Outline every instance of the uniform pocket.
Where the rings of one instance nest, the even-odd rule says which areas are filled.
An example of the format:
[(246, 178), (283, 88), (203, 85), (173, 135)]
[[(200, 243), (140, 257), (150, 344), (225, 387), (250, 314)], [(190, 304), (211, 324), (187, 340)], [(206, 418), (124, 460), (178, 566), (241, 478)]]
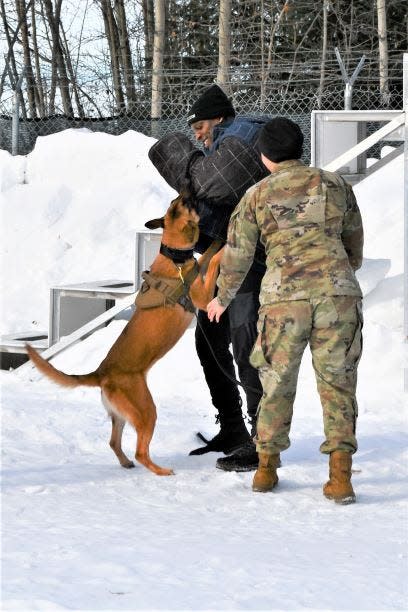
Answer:
[(358, 300), (355, 305), (355, 316), (356, 322), (355, 327), (354, 334), (348, 349), (345, 360), (346, 370), (354, 370), (357, 366), (361, 357), (363, 344), (362, 331), (363, 326), (363, 322), (362, 301)]
[(264, 348), (265, 346), (265, 339), (266, 315), (259, 317), (258, 324), (258, 335), (253, 348), (251, 352), (249, 360), (251, 365), (255, 368), (267, 367), (269, 364), (265, 356)]

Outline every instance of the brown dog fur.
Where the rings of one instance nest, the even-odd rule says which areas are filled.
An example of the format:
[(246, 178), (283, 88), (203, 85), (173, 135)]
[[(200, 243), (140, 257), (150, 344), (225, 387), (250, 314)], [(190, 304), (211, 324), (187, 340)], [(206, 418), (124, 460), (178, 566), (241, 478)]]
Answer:
[[(177, 304), (173, 306), (161, 306), (149, 309), (137, 309), (101, 364), (94, 372), (83, 375), (68, 375), (58, 370), (45, 360), (31, 347), (27, 345), (28, 355), (39, 370), (55, 382), (65, 387), (88, 386), (100, 386), (102, 395), (102, 400), (112, 420), (112, 429), (110, 445), (122, 466), (126, 468), (134, 467), (134, 463), (124, 454), (121, 444), (123, 428), (126, 422), (130, 423), (137, 432), (136, 460), (158, 475), (171, 475), (174, 471), (159, 466), (152, 461), (149, 455), (149, 447), (156, 421), (156, 408), (146, 382), (147, 371), (173, 347), (185, 332), (194, 315)], [(198, 238), (198, 217), (194, 210), (188, 208), (180, 195), (171, 204), (164, 217), (149, 222), (145, 225), (151, 229), (163, 227), (162, 242), (171, 248), (180, 249), (193, 248)], [(221, 255), (218, 244), (210, 247), (198, 261), (200, 272), (190, 289), (190, 296), (195, 306), (205, 310), (214, 293)], [(179, 277), (179, 271), (173, 261), (159, 253), (150, 268), (150, 272), (170, 279)], [(184, 277), (194, 265), (195, 259), (189, 259), (181, 268)]]

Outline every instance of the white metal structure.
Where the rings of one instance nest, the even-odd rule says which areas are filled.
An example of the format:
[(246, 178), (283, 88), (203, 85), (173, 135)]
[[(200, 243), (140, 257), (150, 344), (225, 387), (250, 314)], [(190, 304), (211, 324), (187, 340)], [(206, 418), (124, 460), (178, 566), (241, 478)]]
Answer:
[[(11, 334), (1, 337), (0, 346), (0, 353), (19, 354), (25, 354), (24, 346), (27, 341), (40, 351), (45, 358), (51, 358), (77, 341), (82, 339), (107, 323), (113, 318), (134, 304), (135, 294), (141, 286), (142, 272), (150, 267), (159, 250), (161, 239), (161, 232), (154, 232), (144, 231), (136, 233), (135, 244), (135, 257), (134, 278), (130, 280), (123, 280), (113, 279), (104, 281), (81, 283), (52, 287), (50, 291), (50, 310), (48, 338), (46, 333), (31, 332)], [(30, 364), (24, 364), (24, 369), (31, 371)]]
[(115, 279), (66, 285), (50, 288), (50, 295), (49, 347), (60, 341), (61, 337), (69, 335), (111, 308), (125, 298), (136, 293), (141, 286), (141, 275), (143, 271), (149, 268), (159, 249), (161, 240), (161, 232), (136, 232), (135, 247), (135, 259), (134, 278), (130, 280), (121, 280)]
[[(356, 137), (357, 141), (351, 148), (336, 155), (331, 159), (326, 159), (320, 166), (329, 171), (341, 171), (341, 169), (350, 169), (346, 164), (350, 164), (360, 156), (364, 155), (368, 149), (385, 138), (395, 140), (402, 140), (403, 144), (390, 156), (387, 156), (369, 169), (370, 173), (386, 163), (399, 154), (404, 154), (404, 332), (405, 340), (408, 341), (408, 53), (404, 53), (403, 62), (403, 111), (374, 111), (370, 112), (364, 111), (337, 111), (327, 112), (324, 121), (329, 122), (336, 121), (342, 124), (380, 120), (389, 121), (373, 134), (360, 141)], [(312, 149), (312, 165), (318, 165), (319, 158), (318, 147), (318, 139), (314, 138), (312, 130), (312, 139), (315, 143)], [(312, 113), (312, 121), (316, 130), (316, 114)], [(373, 117), (380, 117), (379, 113), (383, 113), (382, 119), (373, 119)], [(406, 385), (408, 389), (408, 374), (406, 369)]]

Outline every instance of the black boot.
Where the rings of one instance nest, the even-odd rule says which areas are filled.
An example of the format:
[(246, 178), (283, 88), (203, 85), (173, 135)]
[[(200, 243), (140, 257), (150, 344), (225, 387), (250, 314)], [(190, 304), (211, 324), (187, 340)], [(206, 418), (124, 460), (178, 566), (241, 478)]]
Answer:
[[(258, 467), (259, 459), (255, 444), (252, 440), (250, 440), (240, 448), (230, 455), (228, 457), (220, 458), (216, 461), (216, 467), (225, 471), (230, 471), (243, 472), (256, 470)], [(277, 467), (281, 467), (280, 456)]]
[[(252, 471), (257, 469), (259, 464), (259, 459), (255, 444), (253, 440), (256, 434), (256, 418), (254, 417), (251, 422), (251, 439), (226, 458), (219, 458), (216, 462), (216, 467), (225, 471), (234, 471), (239, 472)], [(277, 467), (280, 467), (280, 458), (278, 463), (279, 463)]]
[(219, 419), (221, 427), (219, 432), (215, 437), (210, 440), (206, 440), (202, 434), (197, 435), (206, 443), (205, 446), (192, 450), (188, 455), (199, 455), (211, 452), (223, 452), (227, 454), (232, 452), (250, 440), (250, 436), (245, 426), (242, 416), (233, 420), (224, 418), (220, 415)]
[(259, 460), (254, 441), (250, 440), (243, 445), (230, 455), (228, 457), (220, 458), (216, 461), (216, 467), (225, 471), (233, 471), (240, 472), (256, 470), (258, 467)]
[(253, 439), (256, 433), (256, 416), (250, 422), (251, 434), (249, 439), (239, 448), (227, 457), (218, 459), (216, 462), (216, 467), (225, 471), (249, 471), (256, 470), (259, 463), (259, 459)]

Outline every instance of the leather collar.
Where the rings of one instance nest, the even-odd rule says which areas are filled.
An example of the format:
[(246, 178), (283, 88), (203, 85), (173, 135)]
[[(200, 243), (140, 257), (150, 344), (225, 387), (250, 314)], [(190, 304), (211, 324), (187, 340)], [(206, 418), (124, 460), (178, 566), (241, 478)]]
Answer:
[(194, 253), (194, 249), (177, 249), (169, 247), (161, 243), (160, 249), (160, 253), (166, 257), (172, 260), (176, 264), (180, 263), (184, 263), (188, 260), (193, 258)]

